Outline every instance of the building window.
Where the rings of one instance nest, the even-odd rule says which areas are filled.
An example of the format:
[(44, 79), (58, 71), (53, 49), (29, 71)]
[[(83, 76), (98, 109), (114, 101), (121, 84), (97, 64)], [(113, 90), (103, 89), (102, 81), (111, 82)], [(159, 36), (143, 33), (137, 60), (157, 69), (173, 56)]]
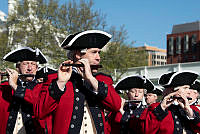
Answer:
[(181, 58), (182, 57), (178, 56), (178, 63), (181, 63)]
[(172, 56), (170, 59), (170, 63), (174, 62), (173, 61)]
[(196, 60), (196, 56), (194, 54), (193, 59), (195, 62)]
[(186, 54), (184, 57), (184, 62), (187, 62), (188, 60), (188, 56)]
[(196, 44), (197, 40), (197, 35), (195, 34), (193, 34), (191, 40), (192, 52), (196, 52), (196, 46), (197, 42)]
[(169, 48), (168, 53), (169, 55), (173, 55), (173, 48), (174, 42), (173, 44), (174, 40), (173, 37), (170, 37), (169, 40), (169, 44), (168, 48), (169, 46), (168, 50)]
[(189, 37), (190, 36), (186, 35), (184, 37), (184, 52), (188, 52), (189, 48)]
[(176, 54), (180, 54), (181, 52), (181, 36), (178, 36), (176, 39)]
[(160, 55), (157, 55), (157, 59), (160, 59)]
[(155, 55), (152, 55), (152, 59), (155, 59)]

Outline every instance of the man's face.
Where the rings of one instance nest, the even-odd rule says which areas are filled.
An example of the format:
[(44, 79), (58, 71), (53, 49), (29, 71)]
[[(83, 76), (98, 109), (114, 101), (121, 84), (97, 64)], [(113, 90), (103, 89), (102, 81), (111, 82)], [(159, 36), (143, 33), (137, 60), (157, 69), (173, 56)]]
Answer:
[[(99, 65), (100, 61), (100, 54), (101, 50), (98, 48), (90, 48), (88, 49), (87, 49), (86, 53), (84, 55), (83, 54), (81, 58), (85, 58), (88, 59), (90, 65)], [(98, 68), (95, 68), (91, 70), (93, 71), (91, 72), (96, 73), (98, 70)]]
[(149, 104), (155, 103), (157, 99), (157, 95), (152, 93), (147, 93), (146, 99), (146, 103)]
[(128, 95), (129, 100), (142, 100), (144, 96), (144, 89), (134, 88), (133, 88), (129, 90)]
[[(22, 61), (19, 66), (19, 73), (24, 74), (31, 74), (36, 75), (37, 69), (38, 69), (37, 62), (35, 61)], [(26, 80), (31, 80), (34, 78), (32, 77), (26, 77)]]
[(90, 65), (98, 65), (100, 62), (100, 54), (101, 50), (98, 48), (91, 48), (87, 49), (87, 50), (85, 54), (80, 58), (85, 58), (89, 60)]

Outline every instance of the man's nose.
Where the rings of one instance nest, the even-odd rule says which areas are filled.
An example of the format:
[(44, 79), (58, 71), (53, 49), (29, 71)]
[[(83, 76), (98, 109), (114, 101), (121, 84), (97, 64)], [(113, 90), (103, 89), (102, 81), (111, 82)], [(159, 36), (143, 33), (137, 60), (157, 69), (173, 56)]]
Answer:
[(29, 63), (27, 70), (30, 71), (32, 70), (32, 67)]
[(96, 60), (100, 60), (100, 56), (98, 52), (96, 55)]
[(135, 96), (138, 96), (139, 95), (137, 91), (135, 94)]

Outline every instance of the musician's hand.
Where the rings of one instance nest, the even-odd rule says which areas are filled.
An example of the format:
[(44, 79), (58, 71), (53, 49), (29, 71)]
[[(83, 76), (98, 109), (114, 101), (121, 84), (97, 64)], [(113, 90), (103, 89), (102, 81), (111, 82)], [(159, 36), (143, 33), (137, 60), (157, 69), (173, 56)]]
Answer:
[[(72, 72), (72, 66), (62, 66), (62, 64), (61, 64), (58, 70), (58, 78), (57, 82), (59, 89), (64, 89), (66, 83), (67, 83), (71, 76)], [(71, 64), (74, 62), (70, 60), (66, 60), (68, 61), (64, 61), (63, 63), (67, 64)]]
[(192, 118), (193, 116), (193, 111), (190, 106), (189, 103), (189, 102), (185, 93), (181, 92), (182, 93), (177, 94), (182, 98), (177, 100), (177, 101), (182, 108), (183, 108), (186, 113), (188, 117)]
[(93, 87), (94, 91), (98, 91), (98, 82), (94, 76), (92, 74), (89, 61), (87, 60), (89, 59), (80, 59), (79, 62), (81, 62), (84, 66), (85, 67), (81, 67), (78, 69), (81, 76), (90, 83), (91, 83), (91, 84)]
[(85, 79), (91, 79), (89, 78), (93, 77), (90, 66), (88, 59), (81, 59), (78, 61), (84, 65), (84, 67), (79, 67), (79, 72), (81, 76)]
[(9, 75), (8, 78), (9, 84), (16, 92), (17, 87), (18, 73), (16, 70), (8, 68), (7, 70), (6, 68), (6, 70)]
[(1, 71), (0, 72), (0, 85), (3, 78), (3, 76), (1, 74), (5, 73)]
[(123, 98), (121, 98), (121, 106), (119, 111), (120, 111), (122, 115), (123, 115), (125, 111), (124, 112), (125, 99)]
[(176, 100), (172, 99), (173, 96), (177, 94), (177, 92), (172, 92), (174, 93), (171, 93), (165, 96), (162, 101), (161, 103), (161, 107), (164, 111)]

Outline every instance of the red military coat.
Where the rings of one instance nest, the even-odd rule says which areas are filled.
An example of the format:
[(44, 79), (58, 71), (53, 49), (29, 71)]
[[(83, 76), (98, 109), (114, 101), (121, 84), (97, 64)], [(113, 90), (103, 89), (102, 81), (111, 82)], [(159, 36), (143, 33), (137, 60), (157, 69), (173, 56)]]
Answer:
[[(140, 105), (140, 106), (134, 109), (125, 108), (125, 111), (123, 115), (122, 116), (121, 112), (113, 113), (111, 113), (108, 115), (107, 128), (110, 132), (112, 134), (131, 134), (131, 133), (135, 134), (140, 134), (144, 133), (144, 120), (146, 115), (147, 109), (148, 108), (144, 105)], [(127, 106), (128, 105), (124, 106), (127, 107)]]
[(191, 120), (188, 119), (182, 109), (181, 109), (177, 106), (171, 105), (168, 109), (167, 111), (163, 111), (160, 106), (160, 103), (157, 103), (150, 105), (146, 116), (145, 127), (145, 133), (158, 134), (171, 134), (175, 133), (179, 134), (183, 133), (183, 126), (186, 131), (186, 132), (195, 133), (200, 133), (200, 122), (199, 109), (195, 106), (191, 106), (192, 110), (193, 109), (195, 116), (195, 118)]
[[(71, 78), (66, 85), (65, 92), (63, 92), (57, 87), (56, 80), (51, 80), (54, 76), (50, 75), (48, 82), (44, 86), (37, 104), (36, 107), (36, 111), (37, 115), (41, 118), (53, 112), (54, 116), (54, 120), (53, 133), (58, 134), (66, 134), (70, 133), (74, 134), (79, 133), (82, 124), (84, 112), (83, 108), (84, 106), (84, 102), (86, 99), (98, 134), (103, 132), (107, 133), (105, 126), (104, 128), (105, 120), (103, 110), (105, 108), (111, 111), (119, 111), (121, 103), (121, 99), (119, 95), (118, 95), (113, 87), (113, 82), (110, 76), (100, 73), (96, 74), (95, 76), (98, 81), (98, 94), (94, 93), (91, 85), (82, 83), (82, 78), (77, 74), (73, 73)], [(50, 86), (48, 86), (50, 82)]]
[[(34, 115), (33, 112), (33, 104), (35, 99), (39, 94), (40, 93), (35, 90), (33, 93), (33, 87), (37, 85), (37, 81), (28, 82), (26, 87), (22, 87), (18, 80), (18, 86), (16, 91), (14, 92), (12, 88), (10, 87), (8, 82), (5, 82), (0, 85), (0, 133), (5, 134), (5, 133), (12, 134), (14, 129), (17, 116), (20, 107), (22, 112), (22, 117), (23, 123), (25, 127), (26, 133), (33, 134), (37, 133), (40, 134), (45, 133), (45, 130), (48, 130), (50, 134), (51, 134), (50, 130), (52, 129), (52, 125), (50, 129), (47, 125), (47, 120), (37, 120)], [(49, 121), (48, 124), (52, 124)], [(28, 101), (25, 100), (27, 99)]]

